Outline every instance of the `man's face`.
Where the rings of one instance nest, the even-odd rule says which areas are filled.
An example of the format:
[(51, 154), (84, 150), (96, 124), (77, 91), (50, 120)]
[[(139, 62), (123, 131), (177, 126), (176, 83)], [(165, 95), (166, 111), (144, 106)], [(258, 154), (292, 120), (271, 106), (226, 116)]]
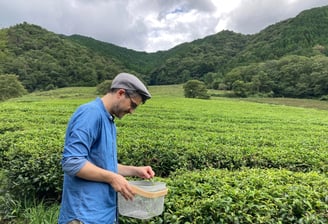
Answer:
[(128, 114), (132, 114), (138, 106), (142, 103), (142, 99), (141, 96), (137, 95), (139, 96), (132, 97), (124, 91), (120, 93), (118, 93), (119, 95), (117, 102), (114, 107), (112, 112), (116, 117), (120, 119), (121, 118), (125, 115)]

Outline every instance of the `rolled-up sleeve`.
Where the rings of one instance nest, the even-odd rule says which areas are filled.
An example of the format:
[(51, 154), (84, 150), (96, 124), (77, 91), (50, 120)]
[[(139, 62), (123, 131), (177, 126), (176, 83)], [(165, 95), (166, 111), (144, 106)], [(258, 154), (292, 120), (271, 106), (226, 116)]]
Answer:
[(71, 176), (75, 176), (85, 164), (87, 161), (88, 160), (84, 157), (67, 157), (62, 159), (62, 168), (64, 172)]

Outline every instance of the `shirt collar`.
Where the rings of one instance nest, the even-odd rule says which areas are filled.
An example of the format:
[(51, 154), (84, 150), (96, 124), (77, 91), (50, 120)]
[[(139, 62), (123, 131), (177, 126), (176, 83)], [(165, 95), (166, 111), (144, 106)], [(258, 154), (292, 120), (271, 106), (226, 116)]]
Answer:
[(106, 115), (110, 121), (114, 122), (115, 117), (107, 111), (102, 101), (98, 96), (96, 100), (98, 103), (99, 103), (101, 108)]

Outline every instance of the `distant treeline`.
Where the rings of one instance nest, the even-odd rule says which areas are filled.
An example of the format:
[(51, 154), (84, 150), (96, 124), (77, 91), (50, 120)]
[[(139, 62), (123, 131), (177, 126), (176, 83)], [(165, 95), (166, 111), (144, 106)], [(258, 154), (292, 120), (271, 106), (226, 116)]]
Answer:
[(246, 66), (238, 67), (229, 72), (223, 77), (219, 74), (213, 73), (209, 73), (206, 80), (212, 89), (222, 89), (233, 90), (236, 95), (241, 97), (245, 97), (253, 95), (258, 95), (274, 97), (314, 98), (320, 97), (325, 99), (328, 92), (328, 57), (322, 56), (309, 57), (299, 56), (287, 56), (277, 60), (271, 60), (261, 63), (257, 63)]
[(9, 28), (0, 30), (0, 74), (16, 74), (25, 88), (30, 92), (37, 90), (45, 90), (70, 86), (94, 86), (106, 80), (110, 80), (118, 73), (123, 71), (135, 73), (149, 85), (180, 84), (192, 80), (197, 80), (205, 82), (208, 88), (232, 90), (238, 96), (244, 97), (255, 95), (312, 98), (324, 97), (328, 96), (327, 66), (328, 44), (328, 6), (304, 11), (294, 18), (289, 19), (270, 26), (255, 35), (244, 35), (235, 33), (231, 31), (224, 31), (192, 42), (179, 45), (169, 50), (152, 53), (140, 52), (120, 47), (90, 38), (77, 35), (69, 36), (59, 35), (48, 31), (38, 26), (25, 23), (19, 24)]
[(103, 80), (113, 78), (121, 69), (119, 62), (100, 56), (96, 53), (78, 44), (67, 40), (63, 37), (47, 31), (37, 26), (24, 23), (7, 29), (1, 30), (1, 37), (5, 37), (5, 39), (1, 38), (1, 42), (6, 47), (0, 56), (0, 73), (10, 74), (14, 74), (18, 75), (20, 80), (28, 91), (41, 90), (71, 86), (94, 86)]

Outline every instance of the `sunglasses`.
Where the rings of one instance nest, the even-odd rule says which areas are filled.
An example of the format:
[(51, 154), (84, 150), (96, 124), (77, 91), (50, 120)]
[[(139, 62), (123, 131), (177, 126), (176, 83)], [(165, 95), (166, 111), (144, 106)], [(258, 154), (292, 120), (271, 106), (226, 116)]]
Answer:
[(131, 96), (126, 92), (125, 91), (126, 96), (130, 99), (130, 106), (134, 111), (138, 106), (138, 104), (132, 100)]

